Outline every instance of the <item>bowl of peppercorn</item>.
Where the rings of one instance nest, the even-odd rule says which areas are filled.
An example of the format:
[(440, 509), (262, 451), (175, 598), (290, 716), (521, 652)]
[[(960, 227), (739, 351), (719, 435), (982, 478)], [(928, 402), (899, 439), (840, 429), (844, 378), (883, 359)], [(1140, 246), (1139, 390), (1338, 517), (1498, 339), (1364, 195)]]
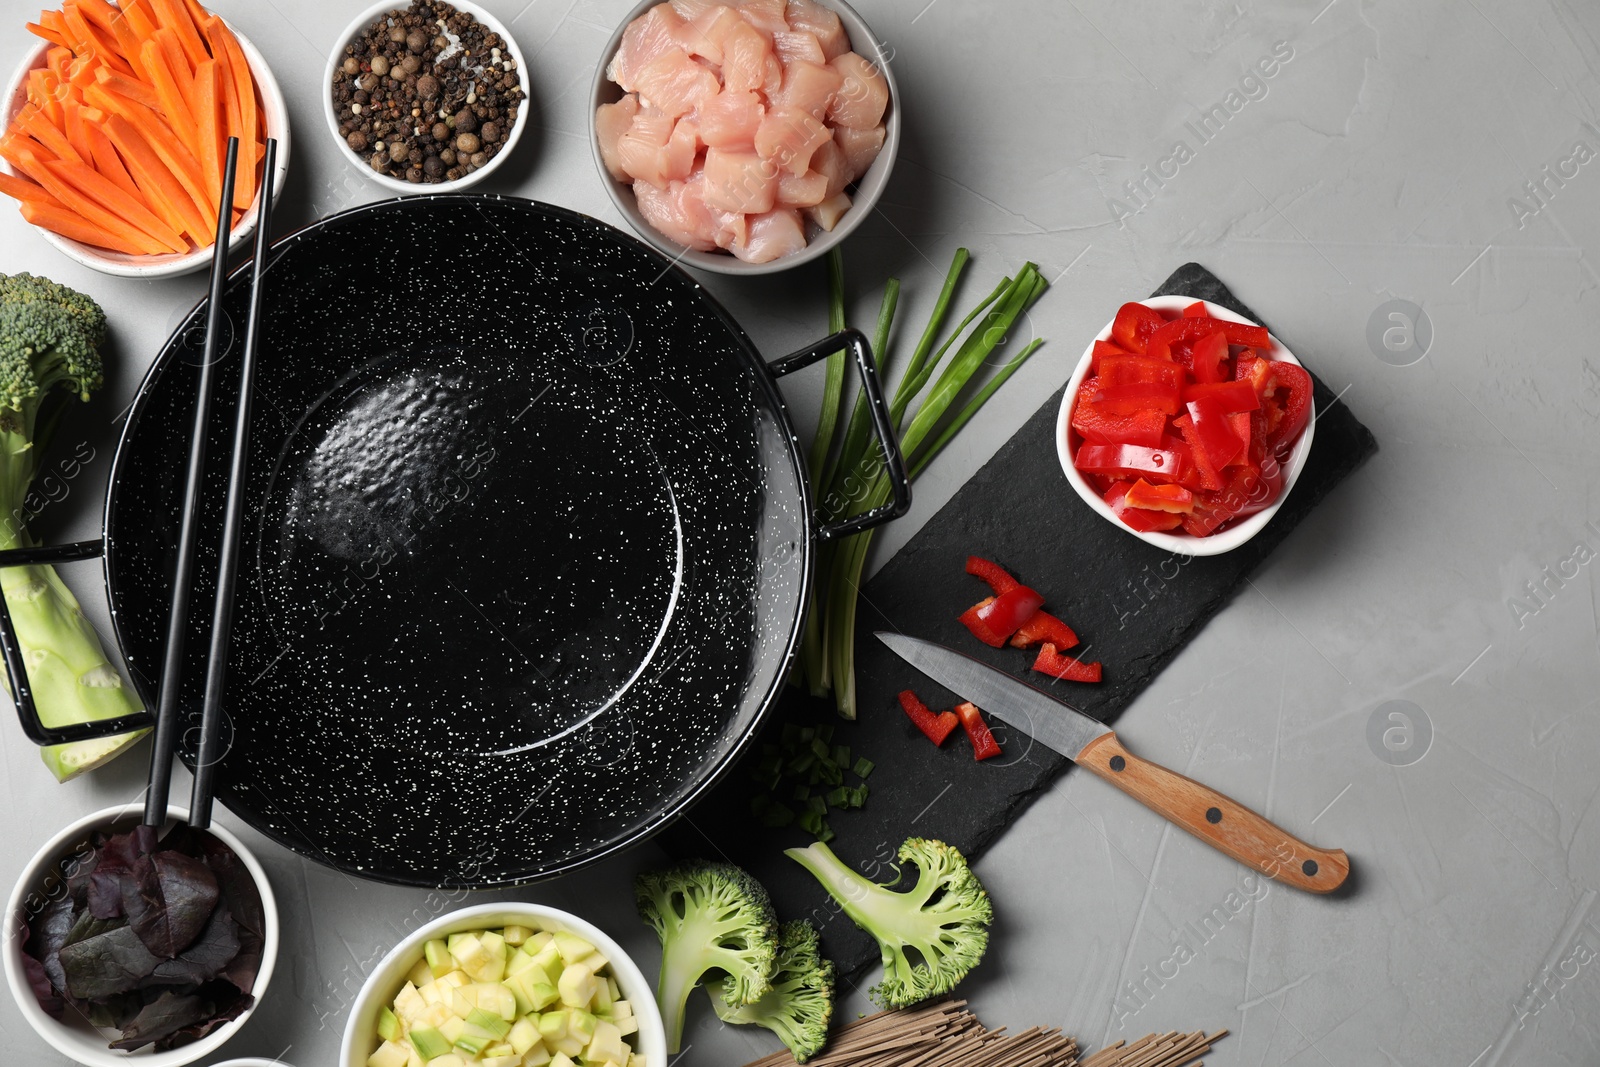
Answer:
[(390, 0), (366, 10), (349, 25), (330, 57), (325, 74), (324, 112), (329, 127), (345, 157), (377, 184), (398, 193), (455, 191), (481, 181), (507, 158), (526, 126), (529, 80), (523, 56), (504, 24), (475, 3), (416, 0), (403, 7)]

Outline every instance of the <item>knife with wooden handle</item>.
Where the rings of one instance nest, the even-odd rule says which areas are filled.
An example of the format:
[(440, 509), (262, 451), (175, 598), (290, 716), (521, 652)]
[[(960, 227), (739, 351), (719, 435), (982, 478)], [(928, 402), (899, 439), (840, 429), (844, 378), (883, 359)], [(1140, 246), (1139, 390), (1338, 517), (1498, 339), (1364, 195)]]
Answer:
[(1202, 784), (1130, 753), (1109, 727), (1039, 689), (964, 654), (929, 641), (881, 631), (875, 636), (909, 663), (955, 693), (1083, 767), (1173, 823), (1236, 860), (1284, 884), (1313, 893), (1328, 893), (1343, 885), (1349, 873), (1349, 860), (1342, 850), (1324, 850), (1305, 843), (1253, 811)]

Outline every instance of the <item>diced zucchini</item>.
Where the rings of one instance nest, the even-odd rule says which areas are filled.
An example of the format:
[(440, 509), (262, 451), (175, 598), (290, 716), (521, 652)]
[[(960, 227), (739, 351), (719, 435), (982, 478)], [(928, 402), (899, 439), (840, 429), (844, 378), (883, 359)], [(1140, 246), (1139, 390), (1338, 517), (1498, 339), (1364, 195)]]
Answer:
[(439, 1032), (449, 1041), (453, 1044), (466, 1032), (466, 1024), (464, 1019), (452, 1016), (441, 1024), (438, 1028)]
[(377, 1023), (377, 1034), (387, 1042), (397, 1041), (401, 1035), (401, 1026), (399, 1020), (393, 1011), (387, 1007), (382, 1007), (379, 1011)]
[(394, 1002), (394, 1012), (400, 1017), (410, 1021), (419, 1016), (428, 1003), (426, 997), (419, 992), (416, 986), (408, 982), (396, 996)]
[(507, 1021), (514, 1020), (519, 1014), (514, 994), (505, 984), (476, 984), (476, 1004), (479, 1008), (497, 1015)]
[(536, 1023), (531, 1019), (524, 1017), (517, 1020), (512, 1026), (507, 1035), (507, 1041), (511, 1045), (518, 1055), (523, 1055), (540, 1042), (540, 1036)]
[(367, 1058), (367, 1067), (406, 1067), (408, 1056), (407, 1050), (402, 1046), (391, 1040), (386, 1040)]
[(476, 1028), (492, 1035), (495, 1040), (504, 1039), (511, 1029), (511, 1022), (501, 1017), (498, 1013), (480, 1007), (475, 1009), (467, 1016), (466, 1021), (469, 1030)]
[(628, 1050), (619, 1027), (615, 1024), (604, 1020), (598, 1020), (594, 1032), (584, 1054), (587, 1063), (619, 1063), (625, 1061)]
[(412, 1030), (408, 1037), (414, 1049), (427, 1061), (449, 1054), (452, 1042), (443, 1035), (437, 1028), (423, 1027)]
[(434, 977), (438, 977), (455, 969), (455, 963), (447, 947), (446, 942), (440, 939), (432, 939), (425, 943), (424, 957)]
[(426, 960), (419, 960), (408, 973), (408, 981), (414, 985), (420, 986), (432, 981), (435, 976), (431, 970)]
[(518, 925), (508, 925), (501, 931), (506, 945), (519, 948), (533, 932), (529, 928)]
[(587, 1009), (593, 1000), (596, 989), (596, 982), (592, 973), (580, 963), (572, 963), (564, 969), (557, 984), (558, 991), (563, 1004), (570, 1007)]
[(555, 931), (554, 936), (554, 942), (565, 965), (570, 964), (586, 958), (594, 954), (596, 950), (592, 944), (578, 935), (565, 931)]

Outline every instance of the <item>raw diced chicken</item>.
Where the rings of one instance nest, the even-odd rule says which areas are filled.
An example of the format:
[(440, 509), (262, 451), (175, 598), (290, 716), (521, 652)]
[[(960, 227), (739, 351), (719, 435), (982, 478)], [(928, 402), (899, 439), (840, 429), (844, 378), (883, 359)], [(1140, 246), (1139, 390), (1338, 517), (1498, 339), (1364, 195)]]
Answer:
[(805, 233), (799, 211), (781, 208), (754, 215), (748, 221), (748, 232), (744, 240), (735, 242), (730, 249), (741, 260), (752, 263), (765, 263), (802, 250), (806, 245)]
[(680, 18), (690, 22), (712, 8), (726, 6), (723, 0), (672, 0), (669, 5)]
[(665, 188), (669, 180), (666, 173), (668, 163), (665, 150), (676, 125), (675, 120), (654, 109), (640, 109), (629, 128), (620, 135), (616, 149), (619, 168), (633, 178), (660, 188)]
[(700, 138), (707, 146), (753, 148), (757, 131), (765, 112), (760, 96), (753, 92), (734, 92), (724, 91), (703, 104), (698, 112)]
[(722, 42), (732, 25), (744, 21), (734, 9), (717, 3), (707, 8), (705, 12), (684, 23), (675, 36), (680, 46), (692, 56), (699, 57), (720, 68), (724, 60)]
[(825, 198), (828, 180), (827, 176), (813, 170), (797, 177), (786, 171), (779, 174), (777, 198), (777, 206), (803, 208), (817, 205)]
[(756, 152), (780, 169), (797, 176), (808, 171), (814, 152), (831, 139), (830, 131), (820, 120), (806, 112), (788, 108), (778, 108), (768, 112), (758, 128), (754, 144)]
[(716, 95), (721, 88), (716, 74), (698, 63), (681, 50), (675, 47), (649, 63), (636, 74), (637, 90), (642, 100), (674, 118), (695, 110), (704, 101)]
[(868, 130), (858, 130), (842, 126), (835, 129), (833, 135), (845, 158), (850, 182), (856, 181), (867, 171), (880, 152), (885, 141), (886, 131), (884, 126), (880, 125)]
[(719, 246), (711, 236), (715, 231), (715, 223), (703, 202), (688, 194), (685, 182), (674, 182), (667, 188), (659, 189), (641, 180), (633, 185), (639, 211), (651, 225), (669, 239), (698, 251), (709, 251)]
[(819, 65), (826, 65), (828, 60), (815, 36), (805, 32), (793, 31), (774, 34), (774, 50), (780, 61), (787, 65), (796, 60), (804, 60)]
[(718, 210), (757, 213), (771, 210), (776, 201), (778, 171), (774, 166), (754, 152), (722, 148), (707, 148), (704, 165), (705, 201), (708, 206)]
[(679, 119), (663, 151), (662, 174), (670, 181), (686, 179), (694, 169), (702, 144), (698, 135), (698, 125), (693, 119), (685, 117)]
[(738, 0), (738, 8), (742, 16), (755, 27), (770, 37), (775, 33), (788, 31), (790, 27), (786, 19), (786, 0)]
[(786, 19), (793, 31), (809, 33), (816, 37), (826, 57), (830, 60), (851, 50), (851, 43), (838, 15), (815, 0), (787, 0)]
[(830, 66), (843, 77), (843, 85), (833, 97), (828, 107), (826, 118), (835, 125), (868, 130), (880, 123), (887, 107), (889, 94), (887, 82), (879, 71), (863, 57), (854, 52), (848, 52), (830, 61)]
[(804, 60), (796, 60), (786, 66), (782, 87), (772, 99), (773, 106), (795, 109), (810, 113), (820, 120), (828, 111), (834, 96), (843, 90), (844, 76), (831, 66), (820, 65)]
[(597, 139), (603, 163), (610, 174), (619, 181), (628, 181), (632, 178), (621, 166), (617, 153), (618, 141), (630, 126), (639, 109), (638, 98), (630, 92), (617, 102), (599, 105), (595, 117)]
[(771, 53), (765, 61), (765, 71), (761, 89), (764, 95), (768, 100), (772, 100), (778, 93), (783, 83), (785, 75), (785, 66), (775, 53)]
[(768, 38), (748, 23), (742, 20), (729, 28), (721, 40), (724, 53), (722, 73), (725, 88), (730, 91), (748, 91), (761, 89), (768, 75), (767, 64), (769, 59), (774, 59)]
[(819, 225), (823, 230), (831, 232), (851, 206), (851, 201), (848, 195), (841, 192), (825, 200), (816, 206), (805, 209), (806, 216)]
[(635, 19), (626, 29), (617, 52), (607, 67), (607, 77), (630, 92), (637, 90), (636, 77), (647, 65), (668, 52), (681, 51), (676, 37), (684, 22), (669, 4), (659, 4)]
[(810, 161), (811, 169), (824, 175), (827, 179), (826, 197), (830, 198), (843, 191), (850, 181), (848, 163), (836, 141), (831, 139), (816, 150)]

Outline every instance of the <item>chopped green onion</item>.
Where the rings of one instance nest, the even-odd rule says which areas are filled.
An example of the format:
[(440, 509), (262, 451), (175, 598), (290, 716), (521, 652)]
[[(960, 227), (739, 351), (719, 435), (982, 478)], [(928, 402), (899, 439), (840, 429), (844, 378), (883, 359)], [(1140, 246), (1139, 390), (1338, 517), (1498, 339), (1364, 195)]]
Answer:
[(864, 779), (868, 778), (875, 767), (874, 762), (864, 757), (859, 757), (855, 762), (853, 768), (853, 773), (858, 777)]

